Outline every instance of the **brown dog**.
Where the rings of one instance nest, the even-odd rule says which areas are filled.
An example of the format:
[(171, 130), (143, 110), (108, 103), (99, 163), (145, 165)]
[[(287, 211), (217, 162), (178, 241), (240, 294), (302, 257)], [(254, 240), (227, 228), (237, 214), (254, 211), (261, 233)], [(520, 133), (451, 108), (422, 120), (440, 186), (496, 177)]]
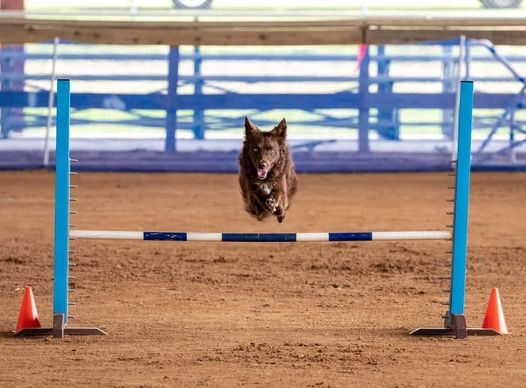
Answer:
[(260, 221), (270, 215), (274, 215), (280, 223), (283, 222), (292, 197), (297, 191), (297, 178), (293, 162), (286, 141), (287, 124), (284, 118), (271, 132), (262, 132), (245, 116), (245, 138), (239, 158), (240, 166), (239, 182), (246, 211)]

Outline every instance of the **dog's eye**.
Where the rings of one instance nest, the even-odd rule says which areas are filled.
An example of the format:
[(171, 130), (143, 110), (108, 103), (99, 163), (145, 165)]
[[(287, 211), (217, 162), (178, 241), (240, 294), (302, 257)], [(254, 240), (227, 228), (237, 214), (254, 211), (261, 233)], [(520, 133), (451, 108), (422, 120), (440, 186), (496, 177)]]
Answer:
[(275, 151), (275, 149), (271, 148), (270, 147), (269, 151), (272, 155)]
[(258, 147), (254, 147), (253, 150), (254, 153), (258, 153), (259, 152), (259, 148)]

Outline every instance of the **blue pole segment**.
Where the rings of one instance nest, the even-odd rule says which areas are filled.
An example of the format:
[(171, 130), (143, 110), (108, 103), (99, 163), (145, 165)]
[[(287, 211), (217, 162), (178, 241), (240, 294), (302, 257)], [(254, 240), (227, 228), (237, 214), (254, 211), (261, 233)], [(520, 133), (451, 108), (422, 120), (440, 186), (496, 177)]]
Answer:
[(181, 232), (144, 232), (143, 234), (143, 238), (144, 240), (155, 241), (164, 241), (168, 240), (177, 241), (187, 241), (187, 233)]
[(372, 241), (372, 233), (370, 232), (361, 232), (357, 233), (329, 233), (329, 241)]
[(70, 108), (70, 81), (67, 79), (59, 79), (57, 89), (56, 139), (56, 164), (55, 187), (55, 213), (54, 236), (54, 285), (53, 314), (63, 314), (65, 323), (67, 322), (68, 312), (68, 281), (69, 259), (69, 216), (70, 198), (69, 194), (70, 176), (69, 142)]
[(229, 242), (296, 242), (296, 233), (222, 233), (222, 241)]
[(452, 314), (464, 314), (465, 297), (467, 254), (468, 220), (470, 181), (471, 147), (472, 116), (473, 102), (473, 81), (462, 81), (460, 88), (459, 117), (456, 171), (456, 181), (453, 230), (453, 245), (452, 268), (449, 311), (449, 321), (451, 324)]

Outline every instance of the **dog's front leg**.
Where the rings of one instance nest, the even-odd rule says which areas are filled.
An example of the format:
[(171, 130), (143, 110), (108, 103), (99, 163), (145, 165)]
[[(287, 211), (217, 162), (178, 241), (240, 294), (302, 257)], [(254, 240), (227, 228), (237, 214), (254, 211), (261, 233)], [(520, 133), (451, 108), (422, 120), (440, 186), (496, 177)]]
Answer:
[(267, 199), (265, 204), (267, 208), (270, 212), (276, 216), (278, 222), (282, 223), (285, 218), (286, 214), (286, 210), (288, 206), (288, 199), (286, 193), (286, 183), (282, 181), (282, 185), (274, 189)]
[(281, 182), (278, 193), (279, 194), (278, 199), (278, 206), (275, 213), (278, 221), (281, 224), (284, 220), (286, 215), (286, 211), (288, 208), (288, 189), (287, 180), (284, 174), (281, 178)]
[(267, 209), (271, 214), (275, 214), (278, 210), (279, 206), (279, 199), (276, 195), (276, 193), (271, 193), (268, 197), (265, 202), (265, 206)]
[(284, 220), (286, 215), (286, 211), (284, 206), (283, 205), (279, 205), (275, 213), (277, 219), (279, 223), (282, 223)]

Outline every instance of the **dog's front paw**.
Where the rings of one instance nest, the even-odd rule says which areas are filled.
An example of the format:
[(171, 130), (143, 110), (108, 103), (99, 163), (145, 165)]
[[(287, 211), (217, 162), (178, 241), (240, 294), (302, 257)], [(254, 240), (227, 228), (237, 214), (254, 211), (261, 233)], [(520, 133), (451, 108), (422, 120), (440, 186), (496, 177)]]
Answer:
[(285, 212), (278, 214), (276, 217), (279, 223), (282, 223), (284, 221), (286, 214)]
[(269, 196), (266, 201), (265, 204), (266, 207), (270, 213), (274, 214), (277, 210), (279, 205), (277, 200), (272, 196)]

